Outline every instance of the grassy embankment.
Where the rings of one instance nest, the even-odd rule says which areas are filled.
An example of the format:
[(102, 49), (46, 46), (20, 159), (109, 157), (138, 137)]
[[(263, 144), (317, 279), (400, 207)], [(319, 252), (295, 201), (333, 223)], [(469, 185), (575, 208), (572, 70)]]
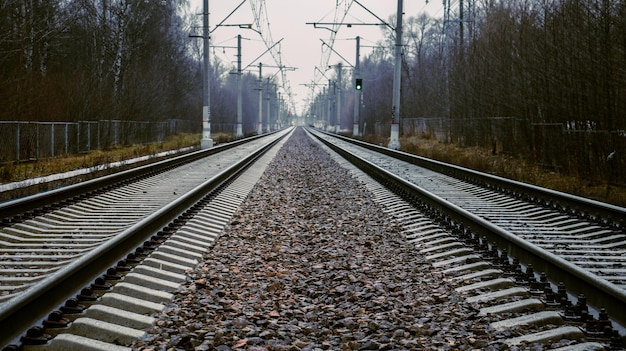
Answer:
[(433, 139), (412, 137), (401, 139), (401, 147), (403, 151), (476, 170), (527, 183), (616, 205), (626, 208), (626, 186), (619, 184), (608, 184), (572, 176), (544, 169), (540, 165), (512, 156), (501, 154), (492, 155), (491, 149), (474, 147), (460, 147), (456, 145), (441, 143)]
[[(514, 157), (500, 154), (492, 155), (491, 150), (476, 148), (462, 148), (455, 145), (440, 143), (433, 139), (412, 137), (401, 139), (401, 144), (404, 151), (473, 169), (585, 197), (621, 206), (626, 208), (626, 187), (614, 184), (609, 185), (547, 171), (539, 166)], [(0, 165), (0, 182), (5, 183), (37, 177), (124, 160), (169, 150), (173, 150), (191, 146), (198, 146), (200, 136), (187, 134), (172, 137), (163, 142), (154, 144), (119, 147), (109, 150), (95, 151), (88, 154), (64, 157), (25, 163)], [(227, 136), (215, 136), (214, 141), (219, 142), (229, 141)], [(382, 139), (368, 141), (383, 145), (387, 141)]]
[(97, 150), (87, 153), (78, 155), (62, 156), (38, 161), (17, 163), (13, 162), (2, 165), (0, 165), (0, 182), (5, 183), (12, 182), (59, 173), (121, 161), (127, 160), (141, 156), (154, 154), (165, 151), (179, 149), (195, 145), (199, 143), (197, 135), (185, 134), (169, 138), (163, 142), (151, 144), (124, 146), (116, 146), (107, 150)]
[[(0, 165), (0, 184), (21, 181), (80, 169), (89, 168), (121, 161), (122, 165), (118, 167), (105, 167), (104, 169), (69, 178), (46, 182), (33, 182), (29, 185), (12, 190), (0, 192), (0, 201), (4, 201), (19, 198), (37, 193), (80, 182), (112, 173), (128, 169), (161, 159), (155, 158), (131, 164), (124, 164), (123, 161), (143, 156), (156, 154), (161, 152), (191, 147), (199, 147), (201, 136), (197, 134), (182, 134), (168, 138), (162, 142), (151, 144), (123, 146), (117, 146), (107, 150), (98, 150), (83, 154), (59, 157), (30, 162), (13, 162)], [(229, 141), (226, 136), (216, 135), (212, 139), (217, 143)]]

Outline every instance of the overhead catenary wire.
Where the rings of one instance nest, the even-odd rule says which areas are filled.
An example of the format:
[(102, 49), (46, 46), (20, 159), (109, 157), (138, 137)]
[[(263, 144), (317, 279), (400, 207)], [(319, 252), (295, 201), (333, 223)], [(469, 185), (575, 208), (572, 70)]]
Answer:
[(279, 67), (281, 80), (280, 85), (284, 91), (288, 98), (288, 106), (290, 106), (290, 110), (295, 110), (295, 104), (289, 80), (287, 79), (286, 70), (281, 67), (286, 67), (283, 63), (280, 47), (273, 39), (266, 2), (263, 0), (250, 0), (250, 5), (253, 13), (255, 25), (259, 28), (261, 36), (269, 52), (277, 67)]

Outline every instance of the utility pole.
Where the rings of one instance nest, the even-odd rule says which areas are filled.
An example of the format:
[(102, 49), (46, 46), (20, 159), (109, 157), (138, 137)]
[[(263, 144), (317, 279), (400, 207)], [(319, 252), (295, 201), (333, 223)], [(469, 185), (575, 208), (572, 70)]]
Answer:
[(283, 115), (282, 102), (281, 92), (278, 92), (277, 103), (277, 129), (281, 129), (282, 127), (282, 119)]
[(328, 96), (327, 103), (328, 112), (327, 114), (328, 122), (326, 130), (328, 131), (330, 129), (331, 121), (331, 115), (333, 100), (333, 93), (331, 93), (332, 80), (329, 79), (328, 84)]
[(211, 125), (210, 102), (210, 71), (209, 48), (209, 0), (203, 0), (203, 68), (203, 106), (202, 129), (201, 149), (207, 149), (213, 147), (213, 141), (211, 138)]
[(266, 117), (267, 121), (266, 126), (266, 131), (269, 132), (271, 131), (270, 124), (270, 77), (268, 77), (267, 80), (266, 91), (267, 89), (267, 103), (266, 101), (267, 107), (267, 113)]
[(341, 62), (337, 64), (338, 76), (338, 81), (336, 85), (336, 99), (337, 103), (336, 104), (336, 108), (335, 133), (338, 133), (341, 129), (341, 110), (342, 112), (341, 103), (341, 99), (342, 91), (341, 87), (342, 83), (342, 64)]
[(308, 115), (305, 119), (305, 124), (311, 124), (317, 127), (319, 127), (319, 121), (322, 117), (324, 112), (324, 88), (322, 88), (322, 92), (321, 95), (317, 95), (314, 99), (315, 103), (315, 110), (311, 120), (307, 121), (308, 117)]
[(259, 90), (258, 97), (258, 117), (257, 134), (260, 135), (263, 133), (262, 124), (262, 90), (263, 92), (262, 85), (262, 63), (259, 63), (259, 81), (258, 92)]
[[(360, 123), (359, 118), (360, 120), (360, 111), (361, 89), (355, 89), (354, 109), (353, 132), (353, 137), (360, 137), (361, 135), (359, 129)], [(356, 36), (356, 59), (354, 68), (354, 72), (355, 86), (357, 79), (361, 79), (360, 72), (360, 36)]]
[(241, 64), (242, 58), (241, 35), (237, 35), (238, 45), (238, 50), (237, 57), (238, 61), (237, 82), (238, 93), (237, 98), (237, 116), (236, 137), (238, 139), (243, 137), (242, 124), (242, 69)]
[(395, 61), (393, 85), (392, 116), (390, 139), (388, 147), (391, 149), (398, 150), (400, 149), (399, 133), (400, 121), (400, 97), (401, 75), (402, 53), (402, 27), (403, 5), (403, 0), (398, 0), (397, 11), (397, 24), (395, 29), (396, 33), (395, 48)]
[[(318, 120), (317, 118), (318, 121), (322, 120), (325, 124), (326, 118), (326, 113), (328, 110), (327, 105), (328, 107), (328, 98), (326, 95), (326, 87), (322, 87), (322, 97), (320, 103), (320, 114)], [(324, 124), (319, 127), (324, 128)]]

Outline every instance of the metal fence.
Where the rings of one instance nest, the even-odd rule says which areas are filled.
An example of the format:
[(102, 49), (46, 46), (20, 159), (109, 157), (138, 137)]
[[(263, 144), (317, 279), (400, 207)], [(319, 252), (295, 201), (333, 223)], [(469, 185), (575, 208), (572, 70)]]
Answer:
[(66, 122), (0, 121), (0, 163), (36, 160), (56, 157), (62, 155), (86, 153), (93, 150), (104, 149), (117, 145), (145, 144), (164, 141), (166, 137), (180, 133), (191, 133), (199, 131), (198, 123), (176, 119), (161, 121), (135, 121), (113, 120)]
[(468, 146), (478, 146), (491, 149), (493, 153), (502, 153), (523, 158), (550, 169), (563, 170), (570, 174), (576, 174), (587, 178), (602, 179), (612, 183), (623, 184), (626, 168), (626, 131), (586, 130), (577, 130), (569, 128), (564, 123), (532, 123), (527, 120), (510, 117), (488, 117), (463, 119), (443, 118), (402, 118), (402, 132), (404, 136), (415, 136), (429, 138), (443, 142), (453, 142)]

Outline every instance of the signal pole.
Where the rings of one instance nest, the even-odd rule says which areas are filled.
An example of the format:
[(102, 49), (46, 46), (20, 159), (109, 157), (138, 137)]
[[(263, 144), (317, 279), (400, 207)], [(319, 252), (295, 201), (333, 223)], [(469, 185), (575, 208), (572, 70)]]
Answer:
[(400, 149), (399, 133), (400, 119), (400, 93), (401, 75), (402, 53), (402, 26), (403, 4), (403, 0), (398, 0), (397, 17), (395, 48), (395, 61), (393, 85), (392, 116), (390, 139), (388, 147), (391, 149), (398, 150)]

